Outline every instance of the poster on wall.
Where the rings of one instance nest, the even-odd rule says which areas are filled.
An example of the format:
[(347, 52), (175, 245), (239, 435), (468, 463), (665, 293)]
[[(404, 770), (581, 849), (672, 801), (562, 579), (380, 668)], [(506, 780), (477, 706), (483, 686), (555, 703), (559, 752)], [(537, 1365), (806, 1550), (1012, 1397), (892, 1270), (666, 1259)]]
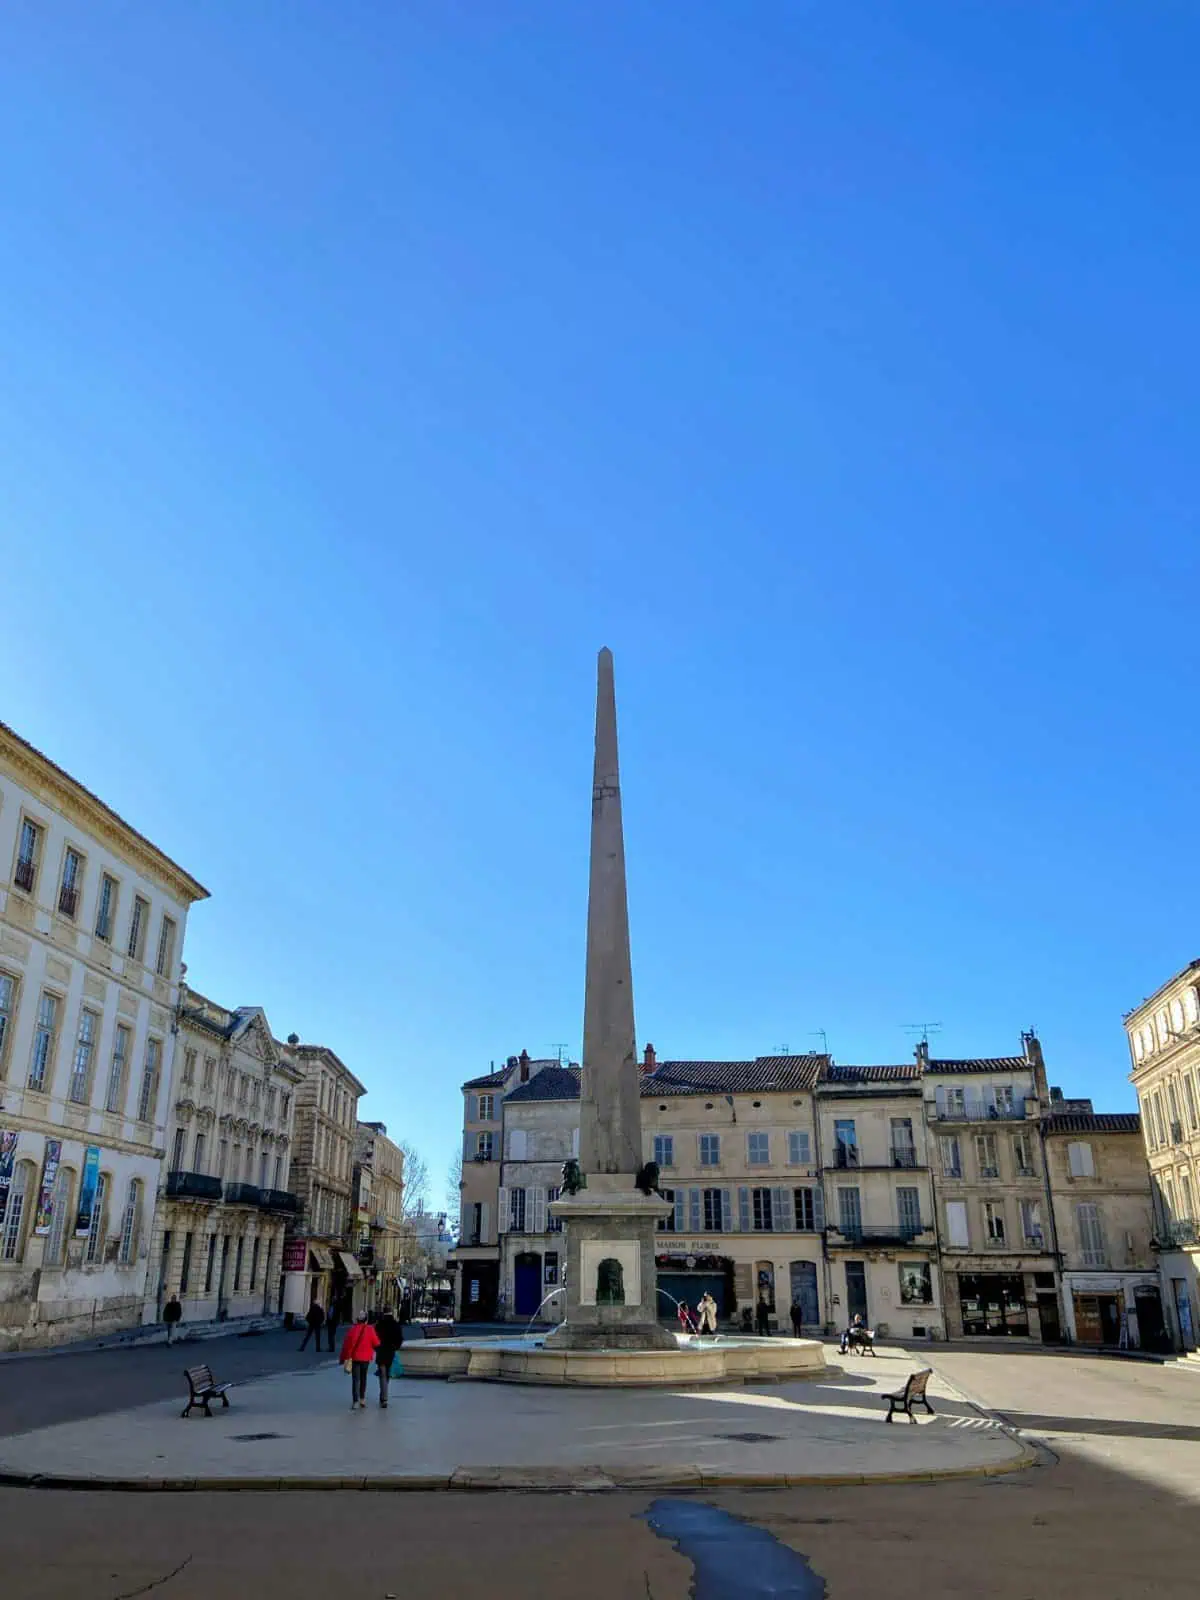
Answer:
[(76, 1237), (85, 1237), (89, 1234), (97, 1187), (100, 1151), (98, 1147), (87, 1147), (86, 1151), (80, 1188), (75, 1230)]
[(47, 1235), (50, 1231), (54, 1189), (61, 1158), (62, 1140), (46, 1139), (43, 1171), (34, 1228), (35, 1235)]
[(307, 1241), (303, 1239), (291, 1239), (284, 1242), (282, 1270), (286, 1273), (305, 1272), (307, 1264)]
[(9, 1189), (12, 1178), (18, 1135), (18, 1130), (0, 1129), (0, 1222), (2, 1224), (6, 1211)]

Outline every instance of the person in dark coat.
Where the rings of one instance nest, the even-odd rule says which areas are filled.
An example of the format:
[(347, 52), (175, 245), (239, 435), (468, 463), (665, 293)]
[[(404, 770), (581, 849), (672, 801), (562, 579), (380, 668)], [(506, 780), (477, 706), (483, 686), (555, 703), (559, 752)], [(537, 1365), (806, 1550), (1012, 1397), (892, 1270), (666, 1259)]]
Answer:
[(336, 1293), (331, 1295), (330, 1304), (325, 1321), (326, 1330), (328, 1337), (328, 1348), (330, 1352), (334, 1352), (336, 1334), (342, 1320), (342, 1305)]
[(756, 1331), (759, 1336), (769, 1336), (769, 1305), (765, 1295), (760, 1295), (756, 1309)]
[(163, 1312), (163, 1320), (166, 1325), (167, 1344), (173, 1342), (178, 1325), (182, 1317), (182, 1307), (177, 1295), (173, 1293), (165, 1305)]
[(315, 1339), (315, 1350), (319, 1354), (321, 1343), (321, 1330), (325, 1322), (325, 1313), (315, 1295), (311, 1302), (305, 1317), (306, 1332), (299, 1350), (303, 1351), (311, 1339)]
[(800, 1338), (802, 1334), (803, 1320), (803, 1308), (798, 1298), (793, 1298), (790, 1309), (790, 1315), (794, 1337)]
[(385, 1311), (376, 1319), (375, 1326), (379, 1339), (379, 1346), (375, 1356), (381, 1408), (388, 1408), (389, 1386), (393, 1359), (404, 1342), (404, 1332), (402, 1324), (390, 1311)]

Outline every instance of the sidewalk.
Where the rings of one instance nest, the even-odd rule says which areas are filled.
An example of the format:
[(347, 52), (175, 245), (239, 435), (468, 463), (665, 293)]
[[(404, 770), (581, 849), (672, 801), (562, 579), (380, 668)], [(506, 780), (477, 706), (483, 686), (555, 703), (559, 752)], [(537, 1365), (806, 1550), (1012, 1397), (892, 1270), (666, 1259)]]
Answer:
[[(166, 1343), (167, 1325), (162, 1322), (142, 1324), (94, 1339), (74, 1341), (52, 1346), (0, 1352), (0, 1363), (35, 1360), (118, 1349), (126, 1349)], [(193, 1343), (210, 1339), (252, 1334), (282, 1329), (285, 1321), (281, 1315), (261, 1316), (178, 1324), (173, 1344)]]
[(782, 1385), (683, 1391), (606, 1391), (396, 1380), (389, 1410), (379, 1409), (373, 1376), (367, 1411), (351, 1411), (348, 1379), (338, 1367), (280, 1375), (235, 1388), (230, 1409), (180, 1418), (184, 1398), (64, 1424), (0, 1440), (0, 1481), (67, 1487), (187, 1488), (602, 1489), (618, 1487), (896, 1482), (1001, 1473), (1032, 1464), (1032, 1451), (935, 1376), (930, 1391), (937, 1417), (887, 1426), (881, 1394), (899, 1388), (919, 1363), (899, 1350), (818, 1380)]

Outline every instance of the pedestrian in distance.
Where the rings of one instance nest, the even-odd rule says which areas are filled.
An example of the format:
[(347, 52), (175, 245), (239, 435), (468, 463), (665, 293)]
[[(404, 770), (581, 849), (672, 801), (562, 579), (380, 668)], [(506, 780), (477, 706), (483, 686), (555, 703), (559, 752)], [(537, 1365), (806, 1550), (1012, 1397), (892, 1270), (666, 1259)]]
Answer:
[(335, 1347), (336, 1335), (342, 1319), (342, 1307), (338, 1296), (335, 1294), (330, 1296), (330, 1302), (325, 1321), (326, 1330), (328, 1335), (328, 1349), (332, 1353)]
[(684, 1334), (693, 1334), (696, 1330), (696, 1324), (691, 1311), (686, 1302), (680, 1301), (677, 1306), (677, 1314), (681, 1329)]
[(770, 1332), (769, 1323), (769, 1306), (765, 1295), (760, 1295), (756, 1310), (756, 1331), (759, 1336), (768, 1337)]
[(793, 1337), (801, 1338), (803, 1323), (803, 1308), (798, 1298), (793, 1298), (790, 1310), (790, 1315), (793, 1332)]
[(177, 1295), (173, 1293), (168, 1300), (163, 1311), (163, 1319), (166, 1325), (166, 1341), (168, 1345), (173, 1343), (176, 1330), (182, 1318), (182, 1307)]
[(384, 1311), (375, 1322), (375, 1329), (379, 1342), (376, 1354), (376, 1368), (379, 1386), (379, 1402), (381, 1408), (388, 1408), (392, 1364), (403, 1342), (404, 1336), (403, 1326), (390, 1311)]
[(376, 1355), (380, 1342), (377, 1330), (368, 1322), (365, 1310), (359, 1319), (349, 1326), (343, 1340), (339, 1359), (352, 1379), (352, 1392), (351, 1409), (365, 1409), (365, 1398), (368, 1374), (372, 1360)]
[(701, 1334), (715, 1335), (717, 1331), (717, 1306), (712, 1294), (706, 1291), (698, 1304), (699, 1324)]
[(314, 1295), (305, 1317), (306, 1331), (299, 1350), (304, 1351), (310, 1340), (315, 1338), (315, 1350), (319, 1355), (321, 1343), (321, 1331), (325, 1321), (325, 1312), (317, 1299)]

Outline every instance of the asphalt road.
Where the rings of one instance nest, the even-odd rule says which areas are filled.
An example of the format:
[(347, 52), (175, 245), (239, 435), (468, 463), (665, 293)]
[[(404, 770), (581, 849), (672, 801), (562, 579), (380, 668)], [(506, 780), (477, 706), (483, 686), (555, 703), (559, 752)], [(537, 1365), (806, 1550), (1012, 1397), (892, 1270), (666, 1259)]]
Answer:
[(221, 1381), (245, 1381), (270, 1373), (334, 1361), (326, 1349), (317, 1357), (311, 1344), (302, 1355), (299, 1350), (302, 1334), (281, 1331), (254, 1336), (187, 1341), (170, 1346), (154, 1345), (51, 1355), (0, 1361), (0, 1436), (119, 1410), (178, 1395), (182, 1404), (188, 1395), (183, 1368), (207, 1362)]

